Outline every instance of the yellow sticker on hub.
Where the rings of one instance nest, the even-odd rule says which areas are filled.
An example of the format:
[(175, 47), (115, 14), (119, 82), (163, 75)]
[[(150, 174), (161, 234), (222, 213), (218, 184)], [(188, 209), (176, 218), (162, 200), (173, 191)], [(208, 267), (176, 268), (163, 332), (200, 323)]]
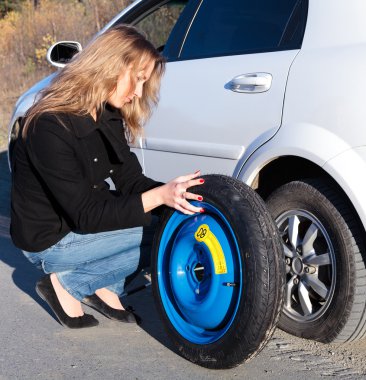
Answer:
[(200, 225), (195, 233), (195, 239), (199, 242), (205, 243), (209, 250), (211, 254), (214, 264), (215, 274), (223, 274), (227, 273), (227, 269), (225, 257), (221, 246), (218, 240), (207, 224)]

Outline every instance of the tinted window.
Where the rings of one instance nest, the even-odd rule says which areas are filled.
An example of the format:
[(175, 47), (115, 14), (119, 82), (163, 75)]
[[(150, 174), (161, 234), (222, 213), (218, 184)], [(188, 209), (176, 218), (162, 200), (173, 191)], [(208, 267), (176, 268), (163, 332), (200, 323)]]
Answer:
[(303, 35), (303, 26), (306, 13), (304, 6), (305, 1), (296, 0), (203, 0), (188, 34), (180, 54), (180, 58), (194, 58), (268, 51), (300, 48)]
[(176, 1), (171, 1), (166, 4), (159, 7), (136, 23), (133, 25), (152, 42), (157, 49), (163, 50), (169, 36), (188, 0)]

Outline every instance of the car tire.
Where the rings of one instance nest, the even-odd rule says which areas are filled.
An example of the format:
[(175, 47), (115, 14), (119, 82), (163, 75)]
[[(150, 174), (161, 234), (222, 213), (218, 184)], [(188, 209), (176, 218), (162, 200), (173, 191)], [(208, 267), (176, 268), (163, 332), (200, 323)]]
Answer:
[(220, 175), (204, 175), (205, 183), (189, 190), (203, 196), (203, 202), (191, 202), (205, 209), (203, 214), (185, 215), (172, 209), (166, 209), (154, 239), (152, 262), (152, 281), (154, 298), (164, 326), (178, 353), (187, 359), (204, 367), (218, 369), (234, 367), (257, 354), (271, 337), (279, 318), (283, 299), (284, 271), (282, 246), (274, 223), (263, 201), (252, 189), (235, 179)]
[(274, 219), (281, 235), (285, 253), (286, 271), (285, 299), (279, 327), (289, 333), (297, 336), (322, 342), (346, 342), (360, 339), (366, 335), (366, 289), (365, 248), (359, 220), (349, 202), (333, 182), (322, 179), (311, 179), (287, 183), (271, 194), (267, 201), (267, 205)]

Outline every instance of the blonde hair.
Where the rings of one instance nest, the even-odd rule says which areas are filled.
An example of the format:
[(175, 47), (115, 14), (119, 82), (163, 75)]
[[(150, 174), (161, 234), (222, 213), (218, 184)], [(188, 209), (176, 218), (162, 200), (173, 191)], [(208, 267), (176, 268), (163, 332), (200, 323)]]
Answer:
[(41, 91), (39, 100), (27, 112), (22, 135), (25, 137), (31, 121), (41, 114), (46, 112), (55, 114), (63, 112), (79, 115), (94, 114), (98, 115), (103, 111), (104, 106), (111, 94), (115, 90), (118, 78), (127, 68), (132, 66), (130, 81), (131, 88), (135, 88), (137, 79), (137, 72), (143, 70), (154, 61), (154, 68), (148, 81), (144, 83), (142, 98), (135, 97), (131, 103), (127, 103), (120, 109), (132, 141), (141, 133), (141, 126), (147, 121), (151, 114), (153, 106), (157, 104), (159, 95), (160, 81), (165, 69), (165, 60), (148, 40), (137, 31), (133, 26), (119, 25), (98, 36), (81, 52), (76, 55), (58, 74), (46, 88)]

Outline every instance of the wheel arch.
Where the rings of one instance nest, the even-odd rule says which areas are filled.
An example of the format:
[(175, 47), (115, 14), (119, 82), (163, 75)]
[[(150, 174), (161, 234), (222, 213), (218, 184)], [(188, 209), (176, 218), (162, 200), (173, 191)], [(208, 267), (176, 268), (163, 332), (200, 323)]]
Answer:
[(249, 185), (258, 192), (264, 200), (275, 190), (286, 183), (303, 178), (326, 176), (330, 177), (321, 167), (306, 159), (295, 156), (281, 156), (283, 157), (278, 157), (268, 162), (258, 171), (256, 175), (251, 181)]
[(349, 205), (363, 230), (364, 237), (366, 241), (366, 232), (365, 227), (352, 201), (339, 183), (325, 170), (314, 162), (299, 156), (287, 155), (289, 156), (280, 156), (266, 162), (254, 175), (250, 176), (246, 175), (247, 181), (244, 181), (251, 187), (265, 200), (271, 193), (281, 186), (289, 182), (299, 180), (306, 178), (322, 178), (328, 180), (337, 191), (342, 194), (342, 195)]

